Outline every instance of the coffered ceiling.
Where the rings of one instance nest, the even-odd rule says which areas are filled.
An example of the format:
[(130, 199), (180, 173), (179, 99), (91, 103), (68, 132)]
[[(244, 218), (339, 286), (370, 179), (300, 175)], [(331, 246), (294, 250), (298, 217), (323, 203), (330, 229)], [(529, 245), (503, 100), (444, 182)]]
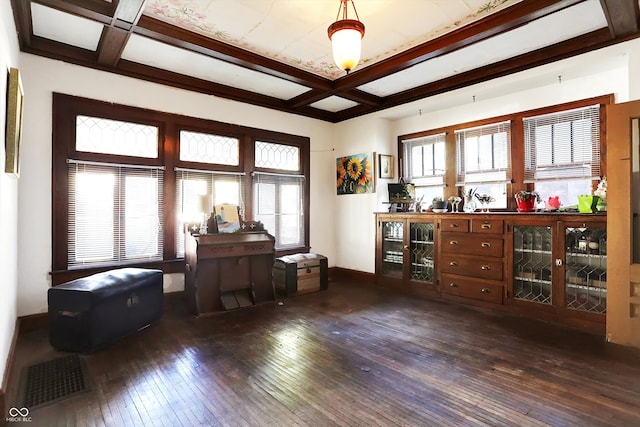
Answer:
[(340, 0), (11, 0), (22, 51), (110, 72), (332, 122), (338, 122), (527, 69), (639, 37), (640, 0), (354, 0), (359, 17), (366, 27), (360, 64), (348, 75), (333, 65), (327, 28), (336, 18)]

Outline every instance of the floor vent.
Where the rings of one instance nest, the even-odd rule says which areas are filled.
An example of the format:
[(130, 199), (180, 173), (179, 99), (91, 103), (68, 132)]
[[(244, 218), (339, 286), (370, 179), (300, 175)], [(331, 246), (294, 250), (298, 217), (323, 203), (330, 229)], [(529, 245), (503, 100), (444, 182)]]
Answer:
[(39, 406), (53, 403), (89, 389), (84, 363), (78, 355), (70, 355), (29, 366), (23, 369), (20, 385), (23, 406), (31, 410)]

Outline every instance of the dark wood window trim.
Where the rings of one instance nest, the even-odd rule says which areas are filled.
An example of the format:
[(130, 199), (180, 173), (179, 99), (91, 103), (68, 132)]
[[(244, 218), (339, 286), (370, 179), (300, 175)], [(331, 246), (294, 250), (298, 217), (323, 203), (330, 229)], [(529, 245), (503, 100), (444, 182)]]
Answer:
[[(507, 121), (511, 121), (511, 150), (512, 184), (507, 186), (508, 211), (516, 210), (515, 201), (512, 195), (522, 190), (533, 190), (533, 185), (524, 183), (524, 138), (523, 119), (527, 117), (552, 113), (600, 104), (600, 158), (602, 175), (606, 176), (606, 105), (614, 103), (614, 94), (608, 94), (601, 96), (579, 100), (561, 104), (513, 113), (505, 115), (463, 123), (397, 136), (398, 160), (398, 168), (401, 177), (405, 175), (403, 141), (438, 134), (445, 133), (446, 166), (445, 179), (445, 198), (452, 196), (459, 196), (458, 189), (455, 185), (456, 181), (456, 148), (455, 131), (480, 126)], [(594, 189), (598, 183), (594, 183)]]
[[(253, 200), (252, 177), (254, 158), (254, 141), (258, 140), (297, 146), (300, 151), (300, 169), (297, 173), (305, 176), (304, 218), (304, 246), (277, 253), (278, 256), (296, 252), (305, 252), (309, 250), (310, 192), (310, 138), (306, 137), (185, 116), (54, 93), (53, 101), (52, 163), (52, 285), (104, 270), (108, 268), (67, 269), (68, 257), (68, 174), (67, 159), (128, 164), (135, 164), (164, 167), (164, 210), (165, 216), (163, 257), (165, 261), (137, 264), (133, 266), (162, 269), (166, 273), (184, 272), (184, 260), (176, 257), (175, 227), (176, 223), (176, 180), (175, 167), (244, 173), (245, 203), (245, 220), (253, 219)], [(158, 159), (79, 152), (75, 151), (76, 118), (79, 114), (83, 115), (156, 126), (159, 130)], [(240, 142), (240, 161), (238, 166), (217, 165), (179, 161), (179, 136), (181, 130), (185, 130), (229, 136), (238, 138)]]

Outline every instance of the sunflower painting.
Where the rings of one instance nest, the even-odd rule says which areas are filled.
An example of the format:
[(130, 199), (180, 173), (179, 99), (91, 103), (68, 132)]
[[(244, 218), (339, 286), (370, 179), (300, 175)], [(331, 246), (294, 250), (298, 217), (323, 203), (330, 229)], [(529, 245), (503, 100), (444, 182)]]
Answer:
[(338, 195), (345, 194), (373, 193), (375, 190), (375, 178), (373, 161), (375, 157), (375, 153), (367, 153), (353, 155), (337, 158), (336, 163), (336, 183)]

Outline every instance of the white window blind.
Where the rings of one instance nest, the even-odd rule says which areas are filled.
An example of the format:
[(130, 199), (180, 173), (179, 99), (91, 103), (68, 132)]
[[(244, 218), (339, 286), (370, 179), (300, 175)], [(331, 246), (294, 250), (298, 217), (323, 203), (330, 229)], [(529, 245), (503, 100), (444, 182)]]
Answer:
[[(203, 217), (201, 206), (201, 196), (207, 196), (211, 202), (211, 206), (226, 203), (235, 205), (240, 207), (240, 214), (244, 216), (245, 205), (244, 198), (243, 174), (208, 171), (201, 171), (176, 168), (176, 210), (177, 214), (176, 227), (177, 257), (184, 257), (184, 227), (186, 223), (199, 223)], [(210, 215), (211, 211), (206, 213)]]
[(510, 121), (456, 131), (457, 151), (457, 186), (464, 186), (481, 184), (500, 183), (506, 184), (511, 182), (511, 160), (510, 150), (511, 132)]
[(284, 175), (255, 172), (253, 176), (254, 190), (254, 199), (255, 219), (261, 221), (264, 225), (266, 230), (275, 237), (276, 249), (280, 250), (292, 247), (304, 246), (304, 190), (305, 186), (304, 175)]
[(563, 180), (571, 178), (586, 178), (591, 180), (600, 179), (600, 130), (599, 105), (589, 107), (524, 118), (525, 144), (525, 183), (549, 180)]
[(69, 181), (68, 230), (68, 263), (70, 269), (82, 267), (163, 260), (163, 172), (161, 168), (90, 163), (70, 160), (68, 165)]

